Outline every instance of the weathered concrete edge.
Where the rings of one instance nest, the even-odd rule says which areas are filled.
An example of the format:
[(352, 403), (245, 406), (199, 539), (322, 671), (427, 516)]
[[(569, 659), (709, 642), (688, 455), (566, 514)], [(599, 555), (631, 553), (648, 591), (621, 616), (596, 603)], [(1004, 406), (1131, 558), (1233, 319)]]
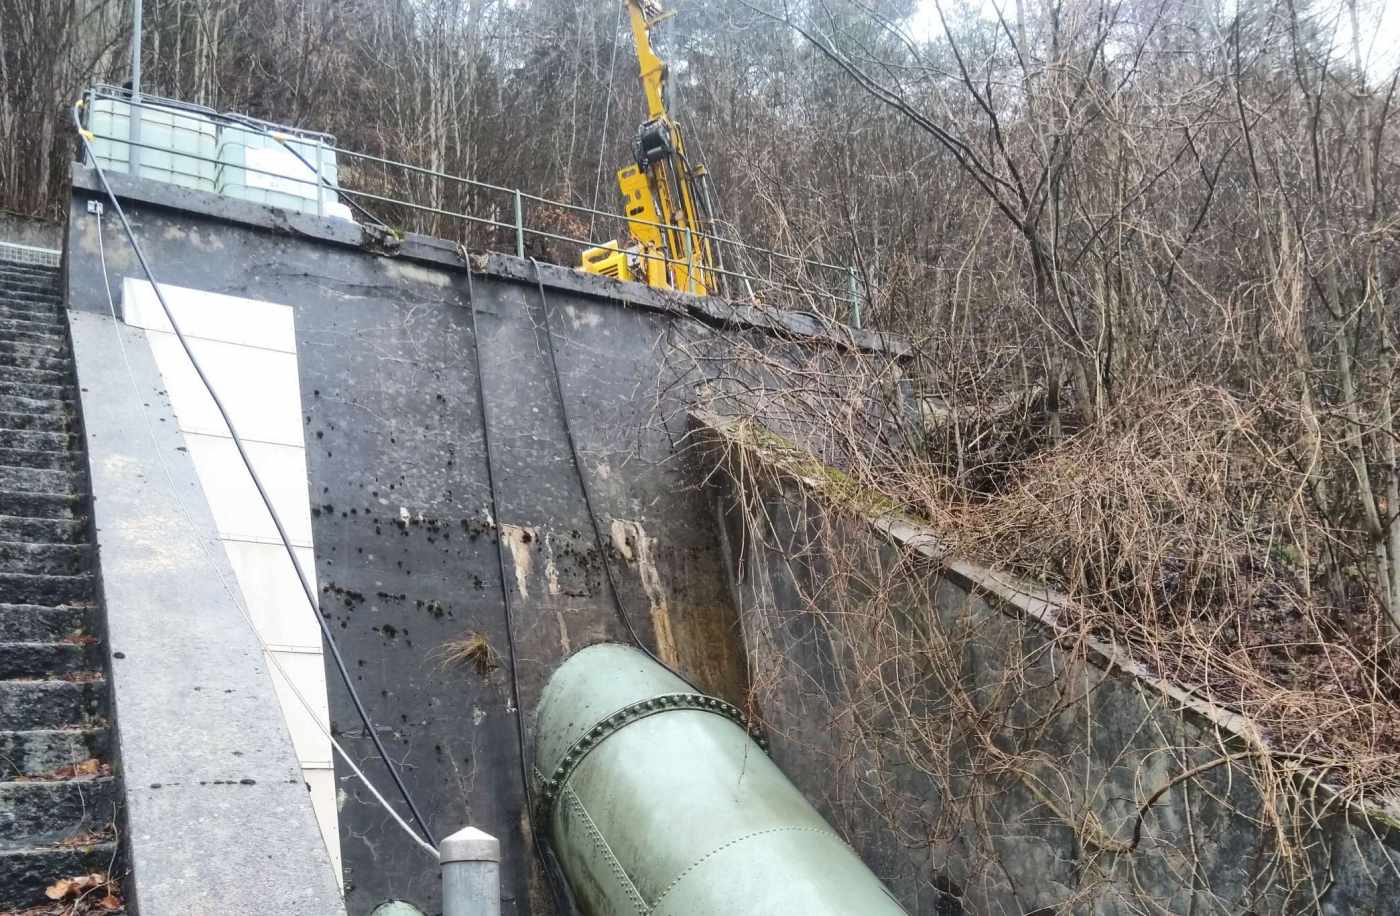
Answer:
[[(892, 513), (864, 512), (865, 520), (871, 529), (894, 545), (916, 551), (946, 571), (969, 592), (978, 592), (996, 600), (995, 605), (1006, 614), (1027, 620), (1044, 629), (1050, 642), (1072, 634), (1059, 620), (1067, 605), (1066, 599), (1052, 589), (953, 555), (948, 546), (933, 529), (907, 517)], [(1088, 650), (1088, 661), (1108, 673), (1118, 672), (1174, 702), (1182, 713), (1198, 717), (1254, 750), (1266, 750), (1266, 744), (1254, 722), (1246, 716), (1209, 701), (1175, 683), (1158, 677), (1116, 645), (1074, 633)], [(717, 465), (732, 475), (734, 471), (728, 449), (739, 448), (758, 461), (766, 471), (793, 481), (815, 497), (824, 498), (820, 482), (766, 461), (763, 451), (735, 431), (736, 420), (696, 408), (688, 413), (702, 441), (706, 438), (722, 448)], [(1400, 830), (1400, 801), (1381, 804), (1342, 797), (1318, 775), (1299, 769), (1298, 774), (1328, 798), (1346, 805), (1353, 814), (1379, 822), (1393, 830)]]
[(58, 249), (62, 244), (63, 227), (59, 222), (19, 214), (0, 209), (0, 241), (42, 248)]
[(159, 393), (165, 388), (144, 335), (97, 314), (68, 311), (93, 497), (93, 526), (98, 538), (116, 740), (124, 794), (131, 895), (141, 916), (181, 916), (195, 911), (247, 915), (275, 912), (343, 916), (345, 909), (260, 646), (223, 583), (236, 583), (175, 420)]
[[(773, 307), (737, 304), (719, 299), (661, 290), (505, 254), (471, 252), (473, 271), (529, 284), (542, 281), (546, 287), (617, 303), (621, 307), (639, 308), (689, 317), (713, 325), (820, 341), (839, 347), (906, 358), (913, 352), (908, 341), (882, 332), (851, 328), (821, 319), (809, 313), (784, 311)], [(224, 221), (266, 229), (273, 232), (454, 270), (465, 270), (461, 247), (450, 241), (414, 234), (405, 235), (396, 254), (389, 255), (359, 223), (302, 213), (109, 171), (106, 175), (113, 191), (121, 200), (173, 210), (192, 212)], [(106, 196), (95, 170), (76, 162), (71, 166), (74, 192)]]

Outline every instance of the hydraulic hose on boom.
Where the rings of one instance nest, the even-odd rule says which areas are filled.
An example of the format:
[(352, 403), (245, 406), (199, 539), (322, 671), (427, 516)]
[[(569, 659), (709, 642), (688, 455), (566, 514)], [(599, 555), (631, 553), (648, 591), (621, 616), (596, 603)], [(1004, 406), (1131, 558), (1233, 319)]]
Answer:
[(584, 271), (700, 295), (718, 293), (717, 254), (710, 237), (712, 224), (704, 182), (708, 179), (704, 166), (689, 162), (679, 125), (669, 116), (666, 105), (667, 66), (654, 51), (650, 38), (651, 29), (668, 16), (656, 0), (625, 0), (647, 105), (647, 120), (641, 125), (633, 147), (635, 163), (616, 173), (623, 197), (630, 239), (615, 240), (583, 252), (581, 267)]

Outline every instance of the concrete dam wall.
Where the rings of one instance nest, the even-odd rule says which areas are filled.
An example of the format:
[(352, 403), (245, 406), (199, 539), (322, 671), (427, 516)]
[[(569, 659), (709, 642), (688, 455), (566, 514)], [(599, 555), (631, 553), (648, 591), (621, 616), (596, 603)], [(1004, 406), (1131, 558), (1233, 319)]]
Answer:
[[(111, 176), (156, 275), (224, 399), (318, 589), (321, 606), (373, 722), (438, 837), (470, 823), (502, 838), (504, 912), (544, 914), (553, 910), (526, 837), (507, 646), (514, 637), (521, 706), (531, 712), (549, 673), (572, 651), (597, 641), (629, 639), (610, 598), (603, 563), (613, 563), (622, 608), (645, 643), (709, 691), (740, 704), (748, 692), (739, 624), (700, 470), (687, 451), (685, 414), (705, 373), (684, 345), (716, 332), (741, 335), (757, 347), (894, 348), (876, 335), (850, 331), (832, 339), (817, 319), (628, 287), (570, 270), (496, 255), (471, 257), (451, 243), (410, 237), (392, 258), (372, 249), (354, 223), (303, 216), (175, 187)], [(324, 713), (331, 732), (385, 792), (393, 787), (324, 648), (306, 603), (226, 436), (184, 363), (120, 226), (110, 212), (99, 222), (88, 202), (105, 200), (94, 175), (76, 166), (65, 275), (86, 413), (138, 417), (172, 439), (165, 456), (201, 483), (213, 527), (278, 669)], [(275, 679), (296, 759), (353, 915), (398, 898), (436, 912), (438, 867), (397, 828), (343, 765), (279, 676)], [(132, 461), (116, 439), (148, 435), (129, 422), (89, 439), (94, 467)], [(99, 506), (106, 486), (165, 488), (170, 472), (153, 467), (95, 486)], [(478, 371), (489, 416), (497, 505), (493, 516), (477, 390)], [(504, 541), (514, 614), (507, 634), (496, 538)], [(125, 356), (108, 345), (114, 306), (127, 334)], [(123, 382), (117, 357), (138, 362), (141, 392)], [(602, 532), (596, 539), (579, 474), (585, 475)], [(583, 467), (572, 465), (570, 432)], [(104, 572), (114, 583), (130, 568)]]

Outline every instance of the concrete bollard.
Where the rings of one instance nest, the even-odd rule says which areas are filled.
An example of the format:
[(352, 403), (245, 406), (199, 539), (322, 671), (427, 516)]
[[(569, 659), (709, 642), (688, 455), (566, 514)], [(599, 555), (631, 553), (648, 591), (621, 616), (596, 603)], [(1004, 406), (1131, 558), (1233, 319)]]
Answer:
[(496, 838), (476, 828), (467, 827), (443, 839), (439, 846), (439, 858), (441, 867), (443, 916), (501, 916), (499, 875), (500, 845)]

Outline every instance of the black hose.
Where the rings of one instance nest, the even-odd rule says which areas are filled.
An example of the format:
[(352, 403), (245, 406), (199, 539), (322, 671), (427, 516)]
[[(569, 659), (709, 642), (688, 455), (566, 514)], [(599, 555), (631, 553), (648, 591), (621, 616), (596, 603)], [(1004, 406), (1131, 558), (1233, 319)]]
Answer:
[(558, 366), (554, 347), (549, 305), (538, 261), (531, 257), (545, 322), (546, 351), (549, 359), (557, 400), (560, 408), (563, 427), (589, 519), (598, 549), (616, 614), (632, 642), (653, 661), (684, 682), (697, 692), (703, 692), (691, 680), (655, 655), (640, 638), (623, 606), (608, 553), (607, 543), (603, 537), (594, 506), (584, 466), (579, 455), (562, 386), (562, 379)]
[(557, 912), (561, 916), (575, 912), (571, 899), (559, 873), (558, 861), (546, 852), (535, 823), (537, 811), (529, 773), (525, 740), (525, 729), (517, 666), (517, 650), (514, 637), (513, 611), (504, 553), (504, 524), (499, 510), (489, 408), (484, 385), (484, 369), (477, 322), (477, 306), (470, 258), (462, 247), (467, 276), (470, 324), (476, 373), (477, 404), (480, 415), (490, 511), (496, 531), (496, 553), (509, 658), (507, 662), (512, 692), (520, 774), (524, 795), (526, 824), (534, 850), (549, 883)]

